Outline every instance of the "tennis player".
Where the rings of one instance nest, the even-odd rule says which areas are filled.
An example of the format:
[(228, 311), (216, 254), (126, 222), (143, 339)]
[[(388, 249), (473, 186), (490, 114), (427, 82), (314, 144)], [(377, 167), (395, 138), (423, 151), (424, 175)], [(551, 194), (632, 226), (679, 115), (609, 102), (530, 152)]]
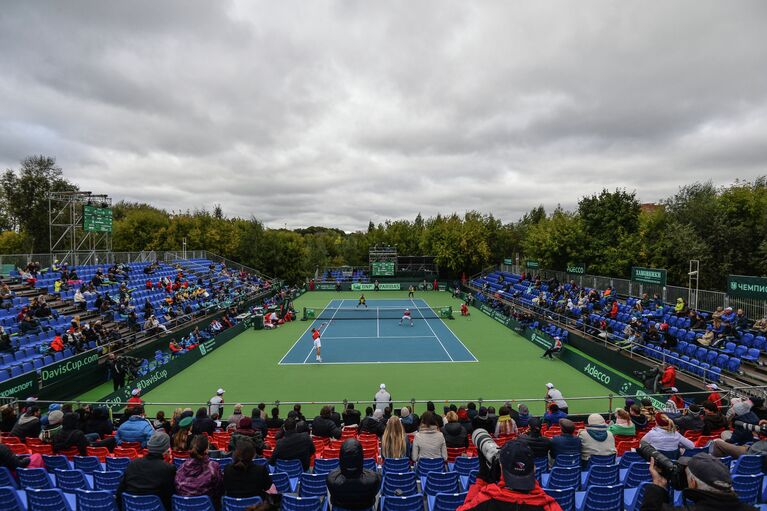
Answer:
[(399, 323), (400, 327), (403, 323), (403, 321), (405, 321), (409, 322), (409, 323), (412, 328), (413, 324), (413, 321), (410, 309), (406, 308), (403, 313), (403, 315)]
[(364, 306), (367, 310), (368, 307), (366, 303), (366, 299), (364, 295), (365, 294), (362, 294), (359, 299), (357, 306), (358, 309), (360, 306)]
[(415, 288), (413, 285), (410, 285), (408, 291), (408, 297), (410, 298), (414, 298), (414, 294)]
[(320, 331), (322, 327), (321, 325), (319, 329), (313, 327), (312, 332), (313, 344), (316, 351), (316, 361), (322, 363), (321, 352), (321, 333)]

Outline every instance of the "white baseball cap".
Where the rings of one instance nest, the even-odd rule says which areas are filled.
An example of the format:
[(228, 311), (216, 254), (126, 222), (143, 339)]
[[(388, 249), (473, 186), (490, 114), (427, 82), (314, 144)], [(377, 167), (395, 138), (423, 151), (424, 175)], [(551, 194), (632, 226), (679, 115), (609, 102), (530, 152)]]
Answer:
[(141, 392), (139, 388), (135, 388), (131, 391), (131, 395), (134, 396), (138, 396), (140, 393)]
[(560, 340), (560, 337), (559, 336), (555, 336), (554, 339), (556, 340)]
[(675, 387), (671, 387), (671, 392), (673, 393), (677, 393), (678, 391), (679, 390)]
[(225, 392), (225, 390), (221, 388), (220, 387), (217, 391), (217, 394), (220, 395), (224, 394)]
[(380, 389), (385, 389), (386, 387), (384, 383), (380, 384)]
[(709, 384), (707, 384), (706, 387), (713, 390), (719, 390), (719, 388), (717, 384), (713, 383)]
[(550, 389), (554, 388), (554, 384), (552, 383), (547, 383), (546, 386), (549, 390)]

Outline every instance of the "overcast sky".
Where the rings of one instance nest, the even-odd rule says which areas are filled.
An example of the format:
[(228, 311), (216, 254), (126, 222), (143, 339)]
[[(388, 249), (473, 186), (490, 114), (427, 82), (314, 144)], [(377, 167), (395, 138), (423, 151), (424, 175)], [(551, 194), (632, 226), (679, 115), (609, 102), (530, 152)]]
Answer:
[(365, 228), (368, 222), (477, 209), (511, 222), (535, 205), (574, 207), (580, 196), (616, 186), (636, 190), (641, 201), (652, 202), (675, 193), (681, 184), (705, 179), (721, 185), (767, 173), (767, 3), (762, 0), (732, 2), (695, 0), (666, 2), (566, 1), (269, 1), (6, 1), (0, 7), (0, 168), (15, 168), (27, 154), (55, 155), (65, 174), (83, 189), (176, 210), (222, 205), (226, 215), (255, 216), (271, 226), (329, 225), (349, 230)]

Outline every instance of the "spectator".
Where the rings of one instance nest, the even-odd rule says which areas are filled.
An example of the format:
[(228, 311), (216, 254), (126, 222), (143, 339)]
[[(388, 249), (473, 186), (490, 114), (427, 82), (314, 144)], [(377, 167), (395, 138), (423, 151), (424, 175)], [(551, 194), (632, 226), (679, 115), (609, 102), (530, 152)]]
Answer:
[(480, 470), (477, 476), (476, 483), (472, 485), (464, 502), (456, 511), (467, 511), (471, 510), (484, 511), (513, 511), (561, 511), (561, 508), (554, 498), (545, 493), (538, 482), (535, 473), (534, 452), (524, 442), (512, 440), (506, 443), (500, 450), (499, 457), (501, 476), (497, 482), (493, 482), (496, 478), (491, 476), (486, 463), (480, 462)]
[(742, 449), (732, 449), (733, 446), (738, 447), (753, 441), (753, 433), (744, 428), (734, 427), (734, 422), (738, 421), (748, 424), (759, 424), (758, 417), (751, 410), (751, 402), (740, 398), (733, 398), (731, 404), (731, 409), (727, 416), (730, 418), (730, 426), (733, 430), (723, 432), (721, 439), (714, 440), (711, 452), (715, 456), (719, 457), (729, 455), (728, 452), (740, 452)]
[(592, 455), (608, 455), (616, 453), (614, 436), (608, 429), (604, 418), (599, 414), (589, 414), (586, 428), (580, 431), (578, 435), (582, 442), (581, 459), (584, 466), (587, 464)]
[(701, 417), (701, 408), (696, 404), (691, 404), (688, 408), (684, 409), (681, 416), (675, 419), (674, 422), (679, 432), (683, 435), (688, 431), (701, 432), (704, 426), (704, 423)]
[(284, 420), (279, 417), (279, 408), (274, 406), (271, 410), (271, 418), (266, 419), (267, 429), (273, 429), (282, 428), (283, 424), (284, 424)]
[(306, 422), (306, 420), (305, 416), (301, 413), (301, 405), (299, 404), (295, 404), (293, 408), (293, 410), (296, 414), (297, 420)]
[(677, 431), (674, 423), (666, 414), (660, 413), (656, 413), (655, 420), (656, 426), (652, 429), (642, 438), (641, 442), (651, 445), (656, 449), (662, 452), (668, 457), (676, 460), (679, 456), (679, 446), (689, 449), (695, 448), (693, 442), (683, 436)]
[(518, 431), (516, 422), (511, 418), (509, 406), (505, 405), (499, 409), (499, 416), (495, 425), (494, 434), (495, 437), (512, 435), (517, 435)]
[(331, 411), (331, 407), (327, 405), (322, 407), (319, 416), (315, 417), (312, 423), (312, 434), (316, 437), (337, 439), (341, 437), (341, 429), (330, 419)]
[(519, 437), (519, 440), (529, 446), (532, 451), (535, 458), (547, 458), (551, 449), (551, 440), (541, 434), (542, 425), (541, 420), (537, 417), (531, 417), (528, 422), (528, 431)]
[(567, 418), (567, 414), (560, 410), (556, 403), (551, 403), (549, 406), (547, 411), (544, 415), (544, 423), (549, 426), (558, 424), (561, 419)]
[(469, 436), (473, 431), (473, 426), (468, 412), (462, 405), (457, 411), (458, 420), (461, 425), (466, 431)]
[(361, 419), (361, 415), (359, 411), (360, 410), (356, 410), (353, 403), (348, 403), (343, 413), (342, 419), (345, 426), (352, 426), (356, 425), (359, 426)]
[(174, 483), (176, 472), (176, 466), (165, 461), (165, 453), (169, 450), (170, 440), (166, 432), (156, 431), (147, 443), (147, 455), (133, 459), (128, 465), (121, 479), (117, 492), (117, 502), (122, 502), (121, 494), (126, 493), (138, 495), (158, 495), (162, 501), (165, 509), (171, 509), (171, 499), (174, 489)]
[(545, 397), (547, 404), (552, 402), (556, 404), (563, 413), (568, 414), (568, 407), (567, 403), (564, 399), (562, 393), (557, 389), (555, 387), (553, 383), (546, 383), (547, 393)]
[(10, 433), (14, 426), (17, 420), (15, 409), (10, 405), (3, 405), (0, 409), (0, 432), (5, 433)]
[(296, 431), (297, 420), (293, 418), (288, 418), (285, 422), (283, 427), (284, 431), (284, 436), (276, 442), (276, 446), (269, 461), (269, 465), (275, 465), (277, 459), (287, 460), (292, 459), (297, 459), (301, 460), (304, 471), (308, 471), (311, 457), (315, 452), (315, 446), (308, 434)]
[[(521, 403), (518, 407), (518, 416), (517, 423), (519, 427), (526, 427), (528, 424), (531, 417), (529, 411), (528, 405)], [(489, 411), (492, 407), (489, 407), (488, 410)]]
[(211, 398), (208, 403), (209, 405), (209, 409), (208, 414), (212, 416), (214, 414), (218, 414), (219, 417), (223, 417), (224, 406), (224, 401), (223, 397), (226, 390), (219, 388), (216, 393), (216, 395)]
[(229, 444), (228, 449), (231, 453), (236, 450), (237, 442), (246, 437), (254, 446), (258, 455), (261, 455), (265, 446), (263, 438), (260, 430), (253, 429), (252, 425), (252, 421), (250, 417), (243, 417), (239, 422), (237, 429), (232, 433)]
[(172, 439), (172, 448), (174, 452), (188, 452), (191, 446), (191, 441), (193, 437), (190, 430), (192, 425), (193, 419), (192, 417), (182, 417), (178, 423), (178, 428)]
[(707, 401), (703, 403), (704, 416), (703, 414), (703, 426), (702, 433), (705, 435), (710, 435), (725, 429), (728, 426), (725, 418), (721, 413), (717, 405), (710, 401)]
[(347, 439), (341, 446), (339, 461), (339, 467), (330, 472), (327, 477), (327, 482), (332, 508), (355, 510), (370, 509), (374, 507), (381, 484), (381, 477), (376, 470), (363, 469), (363, 447), (357, 439)]
[(20, 457), (15, 455), (7, 445), (0, 443), (0, 467), (4, 467), (14, 473), (17, 468), (27, 468), (31, 460), (29, 456)]
[(409, 442), (401, 420), (396, 417), (392, 417), (387, 423), (381, 439), (381, 454), (383, 458), (402, 458), (407, 457)]
[(216, 428), (215, 422), (208, 416), (207, 407), (200, 407), (197, 411), (191, 427), (191, 431), (192, 435), (196, 435), (204, 433), (211, 435), (213, 434)]
[(241, 438), (236, 444), (231, 463), (224, 468), (223, 477), (224, 494), (229, 497), (240, 498), (260, 497), (266, 499), (266, 493), (272, 485), (272, 481), (268, 468), (264, 465), (252, 463), (257, 450), (253, 442), (249, 439)]
[(267, 422), (262, 418), (263, 412), (259, 407), (252, 409), (251, 418), (252, 428), (261, 432), (262, 437), (266, 437), (268, 431)]
[[(77, 429), (78, 416), (72, 413), (68, 413), (62, 417), (61, 428), (56, 428), (56, 432), (53, 436), (52, 440), (53, 452), (58, 453), (74, 447), (78, 449), (80, 456), (86, 456), (89, 443), (84, 434), (81, 430)], [(62, 413), (59, 411), (53, 413)]]
[(582, 443), (580, 438), (574, 435), (575, 431), (575, 424), (570, 419), (564, 418), (559, 421), (561, 431), (560, 435), (554, 436), (551, 440), (551, 455), (554, 459), (561, 454), (576, 454), (580, 457)]
[(152, 425), (144, 416), (144, 407), (141, 405), (133, 407), (133, 413), (128, 420), (122, 423), (115, 434), (115, 439), (118, 446), (124, 442), (139, 442), (142, 448), (146, 447), (147, 443), (154, 433), (154, 429)]
[(377, 436), (381, 437), (385, 428), (385, 423), (383, 419), (383, 410), (377, 409), (374, 411), (370, 408), (368, 409), (372, 411), (372, 414), (365, 417), (361, 422), (359, 429), (360, 433), (369, 433), (379, 435)]
[(720, 409), (722, 405), (722, 399), (719, 393), (719, 386), (715, 383), (710, 383), (705, 386), (712, 392), (707, 396), (707, 400), (712, 402)]
[(438, 428), (434, 413), (427, 411), (422, 416), (419, 431), (415, 433), (411, 455), (411, 459), (416, 463), (420, 457), (429, 458), (442, 458), (447, 461), (447, 448), (444, 437)]
[(239, 422), (243, 417), (242, 410), (243, 404), (235, 404), (232, 415), (227, 419), (227, 430), (235, 430)]
[(191, 496), (208, 495), (213, 502), (215, 507), (219, 508), (218, 503), (223, 491), (223, 477), (218, 463), (209, 459), (208, 452), (209, 443), (206, 435), (196, 435), (192, 441), (189, 458), (179, 467), (175, 478), (176, 494), (183, 496)]
[(676, 370), (671, 363), (666, 363), (661, 380), (661, 385), (662, 389), (670, 389), (676, 386)]
[(649, 422), (647, 418), (642, 412), (641, 406), (635, 403), (629, 407), (629, 413), (632, 421), (635, 427), (635, 431), (643, 431), (647, 429), (649, 425)]
[(491, 424), (488, 418), (488, 411), (487, 407), (481, 406), (478, 411), (477, 415), (472, 421), (472, 425), (474, 430), (479, 429), (484, 429), (489, 432), (494, 430), (494, 428), (491, 428)]
[(382, 410), (387, 407), (392, 407), (392, 398), (391, 394), (387, 391), (384, 382), (379, 387), (379, 391), (375, 394), (374, 399), (374, 408)]
[(443, 435), (445, 439), (446, 447), (453, 448), (468, 447), (468, 435), (465, 429), (461, 425), (456, 412), (451, 411), (447, 414), (446, 419), (447, 423), (443, 426)]
[(683, 490), (683, 500), (692, 501), (683, 507), (675, 507), (669, 502), (670, 494), (668, 487), (668, 481), (660, 474), (656, 468), (654, 460), (650, 460), (650, 471), (652, 478), (652, 484), (646, 486), (642, 507), (642, 511), (654, 511), (680, 509), (691, 511), (712, 510), (747, 511), (756, 509), (752, 506), (741, 502), (738, 496), (733, 489), (731, 475), (727, 466), (707, 453), (700, 453), (685, 461), (687, 489)]
[(111, 435), (114, 431), (114, 427), (112, 422), (109, 418), (108, 410), (104, 407), (95, 407), (92, 411), (85, 424), (84, 432), (86, 435), (97, 434), (101, 438)]
[(688, 312), (684, 301), (682, 297), (678, 297), (676, 303), (674, 307), (674, 311), (676, 316), (681, 317), (685, 316)]
[(10, 434), (24, 442), (27, 437), (37, 437), (41, 434), (40, 411), (37, 406), (30, 406), (25, 413), (21, 415), (15, 425), (11, 430)]
[(636, 428), (631, 419), (630, 413), (621, 408), (615, 410), (615, 422), (608, 427), (608, 430), (615, 436), (628, 436), (632, 437), (636, 435)]

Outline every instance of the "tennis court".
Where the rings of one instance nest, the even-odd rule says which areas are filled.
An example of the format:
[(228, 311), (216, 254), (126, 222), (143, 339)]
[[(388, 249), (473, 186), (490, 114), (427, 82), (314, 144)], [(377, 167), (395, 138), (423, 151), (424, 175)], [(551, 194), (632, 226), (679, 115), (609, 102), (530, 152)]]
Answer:
[[(335, 299), (317, 313), (315, 318), (278, 364), (285, 365), (319, 364), (315, 359), (311, 330), (325, 323), (322, 333), (322, 364), (422, 363), (457, 362), (478, 362), (476, 358), (440, 317), (441, 311), (433, 309), (423, 300), (367, 300), (367, 308), (357, 306), (357, 300)], [(412, 311), (413, 326), (406, 322), (399, 324), (406, 307)]]

